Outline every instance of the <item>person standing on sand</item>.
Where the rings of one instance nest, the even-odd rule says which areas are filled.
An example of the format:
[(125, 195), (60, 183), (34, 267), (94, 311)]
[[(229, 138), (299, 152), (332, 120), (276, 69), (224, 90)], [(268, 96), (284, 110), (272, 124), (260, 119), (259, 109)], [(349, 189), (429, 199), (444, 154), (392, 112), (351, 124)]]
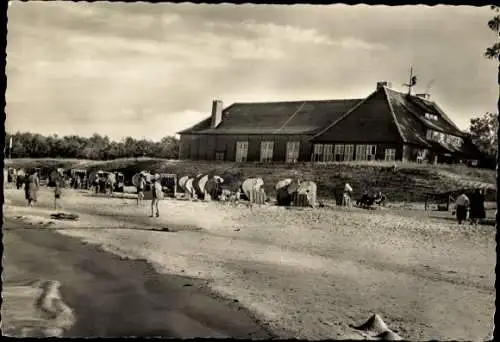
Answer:
[(151, 189), (152, 187), (152, 196), (151, 209), (151, 213), (150, 217), (154, 217), (154, 209), (156, 209), (156, 217), (159, 217), (159, 202), (163, 197), (163, 192), (161, 184), (159, 180), (159, 175), (155, 175), (152, 180), (153, 183)]
[(58, 182), (57, 181), (54, 190), (54, 210), (56, 210), (58, 206), (57, 207), (58, 201), (62, 195), (61, 186), (62, 185)]
[(352, 207), (352, 194), (353, 190), (349, 183), (345, 183), (344, 191), (343, 193), (342, 206), (346, 206), (350, 208)]
[(100, 191), (100, 180), (99, 175), (96, 174), (95, 178), (93, 182), (95, 194), (98, 194)]
[(459, 196), (458, 196), (455, 202), (456, 217), (457, 217), (458, 224), (460, 224), (467, 219), (467, 210), (470, 203), (469, 198), (464, 194), (466, 193), (463, 193)]
[(39, 181), (37, 171), (35, 170), (30, 173), (26, 178), (25, 187), (25, 197), (28, 202), (28, 206), (31, 207), (33, 206), (33, 202), (37, 202), (37, 193), (39, 186)]
[(139, 205), (139, 202), (142, 202), (144, 198), (144, 191), (146, 184), (146, 182), (145, 177), (143, 173), (140, 173), (139, 176), (137, 187), (137, 205)]

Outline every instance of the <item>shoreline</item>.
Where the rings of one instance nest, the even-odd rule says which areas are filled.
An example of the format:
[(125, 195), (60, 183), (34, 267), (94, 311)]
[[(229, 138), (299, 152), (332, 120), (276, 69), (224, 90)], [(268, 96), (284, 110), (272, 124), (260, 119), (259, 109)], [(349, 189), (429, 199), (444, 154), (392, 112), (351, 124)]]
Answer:
[[(229, 332), (227, 337), (244, 338), (277, 338), (277, 334), (266, 327), (264, 323), (251, 312), (237, 301), (222, 296), (210, 290), (208, 285), (209, 281), (185, 276), (167, 274), (158, 272), (154, 265), (145, 259), (124, 258), (114, 253), (107, 251), (101, 246), (84, 242), (80, 239), (57, 233), (57, 229), (53, 230), (43, 226), (24, 229), (18, 227), (23, 224), (11, 219), (5, 221), (4, 226), (16, 228), (4, 231), (4, 247), (7, 258), (14, 253), (5, 242), (13, 234), (27, 240), (36, 241), (38, 246), (44, 248), (61, 245), (64, 252), (83, 254), (87, 257), (77, 261), (77, 269), (87, 269), (100, 277), (99, 283), (109, 282), (113, 284), (86, 284), (102, 289), (109, 286), (117, 288), (121, 285), (111, 281), (114, 275), (102, 274), (105, 270), (97, 265), (108, 264), (120, 275), (124, 276), (136, 275), (135, 279), (124, 277), (125, 287), (132, 282), (137, 283), (142, 296), (154, 298), (143, 298), (146, 302), (150, 300), (159, 299), (174, 300), (173, 308), (162, 308), (169, 312), (175, 311), (177, 306), (190, 312), (186, 313), (188, 325), (190, 320), (197, 319), (203, 326), (215, 331), (221, 330)], [(110, 300), (104, 296), (95, 299), (92, 293), (83, 294), (84, 289), (72, 282), (61, 279), (61, 293), (64, 300), (75, 312), (77, 319), (76, 324), (63, 336), (67, 337), (118, 336), (104, 332), (97, 335), (83, 334), (89, 329), (98, 313), (90, 309), (83, 298), (105, 302)], [(50, 272), (49, 268), (31, 266), (30, 278), (34, 276), (33, 280), (64, 277), (62, 273)], [(173, 331), (173, 336), (164, 335), (154, 331), (165, 330), (160, 327), (155, 329), (151, 329), (149, 333), (119, 335), (123, 337), (135, 336), (150, 337), (156, 336), (169, 337), (186, 337)], [(11, 266), (4, 260), (4, 284), (14, 282), (17, 275), (9, 274), (7, 269)], [(185, 295), (190, 303), (181, 303), (176, 299), (172, 299), (180, 295)], [(136, 330), (141, 328), (135, 326), (123, 327), (116, 326), (110, 330), (118, 330), (122, 328)], [(155, 314), (143, 309), (145, 316)], [(219, 310), (225, 318), (212, 313)], [(142, 280), (140, 275), (144, 275), (147, 279)], [(139, 310), (141, 306), (145, 309), (144, 303), (140, 303)], [(200, 308), (199, 312), (195, 309), (199, 304)], [(197, 335), (187, 337), (204, 337)], [(169, 322), (164, 323), (168, 328)], [(20, 279), (26, 278), (23, 274)], [(127, 297), (123, 300), (131, 300)], [(14, 281), (10, 279), (13, 275)], [(11, 259), (20, 259), (15, 257)]]

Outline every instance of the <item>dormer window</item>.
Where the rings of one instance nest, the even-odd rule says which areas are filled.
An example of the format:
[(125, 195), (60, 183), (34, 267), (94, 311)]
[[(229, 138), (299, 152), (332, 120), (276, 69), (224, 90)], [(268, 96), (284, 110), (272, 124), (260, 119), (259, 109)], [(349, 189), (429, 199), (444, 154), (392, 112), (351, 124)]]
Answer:
[(428, 129), (426, 133), (426, 139), (432, 141), (451, 144), (457, 147), (461, 146), (463, 143), (463, 139), (460, 137), (448, 134), (442, 132), (438, 132), (430, 129)]
[(429, 120), (437, 121), (438, 120), (438, 116), (434, 114), (429, 113), (425, 113), (425, 118)]

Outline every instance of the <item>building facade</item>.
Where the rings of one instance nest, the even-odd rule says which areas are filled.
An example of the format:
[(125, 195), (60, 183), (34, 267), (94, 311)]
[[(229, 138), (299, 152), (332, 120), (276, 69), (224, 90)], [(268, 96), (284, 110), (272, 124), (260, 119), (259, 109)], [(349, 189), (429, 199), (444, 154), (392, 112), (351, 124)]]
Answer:
[(236, 103), (224, 109), (221, 101), (213, 101), (211, 116), (191, 127), (178, 133), (181, 137), (180, 159), (246, 162), (280, 162), (284, 163), (303, 162), (368, 161), (373, 160), (431, 162), (474, 162), (481, 158), (478, 150), (472, 143), (468, 135), (461, 131), (441, 109), (426, 94), (408, 95), (392, 90), (388, 82), (379, 82), (374, 92), (364, 99), (254, 103)]

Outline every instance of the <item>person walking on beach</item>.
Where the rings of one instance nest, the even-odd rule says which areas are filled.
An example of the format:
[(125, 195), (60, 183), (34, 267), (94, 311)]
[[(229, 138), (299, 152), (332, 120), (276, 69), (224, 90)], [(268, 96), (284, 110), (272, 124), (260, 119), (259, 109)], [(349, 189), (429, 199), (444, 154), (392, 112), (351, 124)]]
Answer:
[(25, 186), (25, 197), (28, 202), (28, 206), (31, 207), (33, 206), (33, 202), (37, 202), (37, 192), (39, 188), (39, 182), (38, 175), (36, 170), (34, 170), (26, 177)]
[(458, 224), (460, 224), (467, 219), (467, 210), (470, 203), (469, 198), (464, 194), (466, 193), (462, 193), (461, 195), (456, 198), (455, 204), (456, 216)]
[(159, 202), (163, 197), (163, 192), (161, 184), (159, 179), (159, 175), (155, 175), (152, 180), (153, 183), (151, 188), (152, 192), (151, 212), (151, 216), (149, 217), (155, 217), (154, 212), (156, 208), (156, 217), (159, 217)]
[(139, 203), (143, 201), (144, 197), (144, 192), (146, 184), (146, 182), (145, 177), (143, 173), (140, 173), (139, 176), (137, 187), (137, 205), (139, 205)]

